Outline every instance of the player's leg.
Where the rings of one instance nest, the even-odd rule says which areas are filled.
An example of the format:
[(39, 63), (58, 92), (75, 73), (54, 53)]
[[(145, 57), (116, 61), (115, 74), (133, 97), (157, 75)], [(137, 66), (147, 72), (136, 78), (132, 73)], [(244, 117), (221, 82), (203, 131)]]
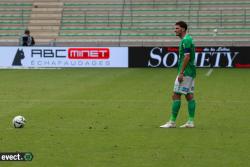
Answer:
[(188, 103), (188, 115), (189, 113), (188, 121), (194, 121), (195, 112), (196, 104), (194, 97), (193, 99), (193, 94), (187, 94), (186, 97), (186, 99)]
[(172, 103), (171, 114), (170, 121), (171, 121), (175, 122), (177, 118), (181, 104), (181, 94), (174, 92), (173, 96), (172, 97), (172, 101), (173, 99)]
[(179, 110), (181, 105), (181, 101), (180, 84), (178, 81), (178, 77), (177, 75), (175, 82), (174, 88), (174, 92), (172, 98), (173, 102), (172, 100), (172, 107), (170, 119), (167, 123), (159, 127), (164, 128), (175, 128), (176, 126), (175, 122), (178, 115)]
[(189, 90), (187, 94), (185, 96), (188, 103), (188, 121), (183, 125), (179, 127), (188, 128), (193, 128), (194, 126), (194, 120), (196, 105), (196, 103), (194, 99), (194, 81), (192, 78), (192, 81), (190, 83)]
[(175, 122), (178, 115), (179, 110), (181, 105), (181, 94), (175, 93), (175, 91), (172, 97), (172, 101), (173, 99), (172, 103), (171, 114), (169, 121), (165, 124), (160, 126), (162, 128), (174, 128), (176, 127), (176, 123)]

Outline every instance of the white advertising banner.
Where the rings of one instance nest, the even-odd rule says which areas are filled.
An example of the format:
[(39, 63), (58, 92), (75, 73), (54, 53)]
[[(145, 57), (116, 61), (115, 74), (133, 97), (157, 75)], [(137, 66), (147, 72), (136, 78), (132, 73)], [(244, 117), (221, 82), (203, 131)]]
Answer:
[(0, 68), (18, 68), (16, 67), (24, 68), (58, 68), (71, 67), (75, 68), (88, 67), (100, 67), (104, 68), (109, 67), (128, 67), (128, 47), (0, 47)]

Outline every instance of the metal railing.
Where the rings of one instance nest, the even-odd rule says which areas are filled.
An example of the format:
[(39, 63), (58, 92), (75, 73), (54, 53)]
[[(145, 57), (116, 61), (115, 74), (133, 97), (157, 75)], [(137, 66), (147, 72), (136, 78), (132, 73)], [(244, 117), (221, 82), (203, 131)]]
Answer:
[(122, 8), (121, 17), (120, 27), (119, 34), (119, 47), (120, 45), (121, 41), (120, 43), (121, 40), (122, 32), (124, 17), (124, 13), (125, 9), (126, 0), (123, 0), (123, 4)]
[[(176, 8), (172, 8), (175, 3), (170, 4), (172, 7), (168, 8), (166, 3), (162, 4), (162, 5), (154, 0), (150, 3), (144, 4), (146, 6), (151, 6), (151, 8), (138, 8), (139, 5), (133, 3), (133, 0), (124, 0), (122, 4), (112, 4), (118, 8), (110, 9), (103, 9), (99, 3), (95, 11), (98, 13), (94, 14), (92, 9), (94, 9), (94, 4), (90, 4), (93, 6), (88, 9), (80, 9), (84, 16), (85, 17), (70, 16), (71, 11), (69, 9), (63, 13), (62, 25), (65, 24), (72, 24), (71, 28), (75, 24), (84, 25), (85, 29), (84, 33), (90, 31), (91, 33), (91, 28), (89, 29), (87, 28), (96, 25), (95, 27), (100, 27), (100, 30), (111, 30), (114, 26), (116, 31), (118, 27), (119, 34), (117, 34), (119, 45), (123, 36), (129, 33), (123, 33), (124, 29), (129, 30), (129, 27), (133, 28), (135, 25), (139, 25), (142, 27), (158, 27), (158, 25), (169, 27), (171, 27), (177, 20), (185, 18), (184, 22), (187, 21), (191, 27), (199, 28), (209, 27), (211, 32), (211, 27), (220, 28), (231, 26), (239, 27), (250, 26), (250, 2), (245, 4), (249, 4), (249, 8), (234, 8), (233, 2), (225, 3), (229, 6), (232, 6), (232, 8), (220, 8), (214, 9), (204, 8), (203, 4), (204, 5), (215, 5), (217, 2), (207, 2), (205, 3), (199, 0), (194, 3), (190, 0), (182, 3), (180, 0), (176, 0), (175, 5)], [(226, 35), (230, 35), (230, 33), (221, 33), (220, 36)], [(105, 27), (106, 25), (110, 29), (102, 29), (101, 27)], [(223, 6), (221, 2), (218, 6)], [(101, 35), (102, 33), (97, 34), (97, 36)], [(71, 19), (67, 19), (67, 17), (71, 17)], [(108, 6), (108, 3), (103, 6)], [(86, 33), (86, 36), (91, 35)], [(104, 33), (104, 36), (109, 34)], [(77, 13), (76, 11), (71, 13)], [(102, 14), (98, 14), (99, 11)], [(151, 33), (150, 36), (155, 33)], [(141, 37), (141, 34), (137, 35)], [(83, 33), (79, 35), (84, 35)], [(111, 34), (114, 36), (116, 34)], [(166, 8), (161, 7), (165, 6)]]

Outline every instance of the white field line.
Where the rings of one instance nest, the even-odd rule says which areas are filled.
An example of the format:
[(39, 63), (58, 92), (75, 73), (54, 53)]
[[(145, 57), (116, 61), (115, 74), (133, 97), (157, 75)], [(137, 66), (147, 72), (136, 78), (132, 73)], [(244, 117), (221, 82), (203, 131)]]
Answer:
[(209, 69), (209, 70), (206, 74), (207, 78), (208, 77), (212, 74), (213, 70), (213, 68)]

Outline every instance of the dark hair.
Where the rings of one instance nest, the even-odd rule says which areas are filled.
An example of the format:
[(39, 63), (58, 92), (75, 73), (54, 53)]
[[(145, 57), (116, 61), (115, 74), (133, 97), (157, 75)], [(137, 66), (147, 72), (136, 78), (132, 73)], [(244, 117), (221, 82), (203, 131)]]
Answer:
[(178, 25), (186, 30), (187, 30), (188, 26), (186, 22), (182, 21), (178, 21), (178, 23), (177, 21), (175, 25)]
[(30, 34), (30, 33), (29, 29), (25, 29), (24, 33), (26, 34)]

